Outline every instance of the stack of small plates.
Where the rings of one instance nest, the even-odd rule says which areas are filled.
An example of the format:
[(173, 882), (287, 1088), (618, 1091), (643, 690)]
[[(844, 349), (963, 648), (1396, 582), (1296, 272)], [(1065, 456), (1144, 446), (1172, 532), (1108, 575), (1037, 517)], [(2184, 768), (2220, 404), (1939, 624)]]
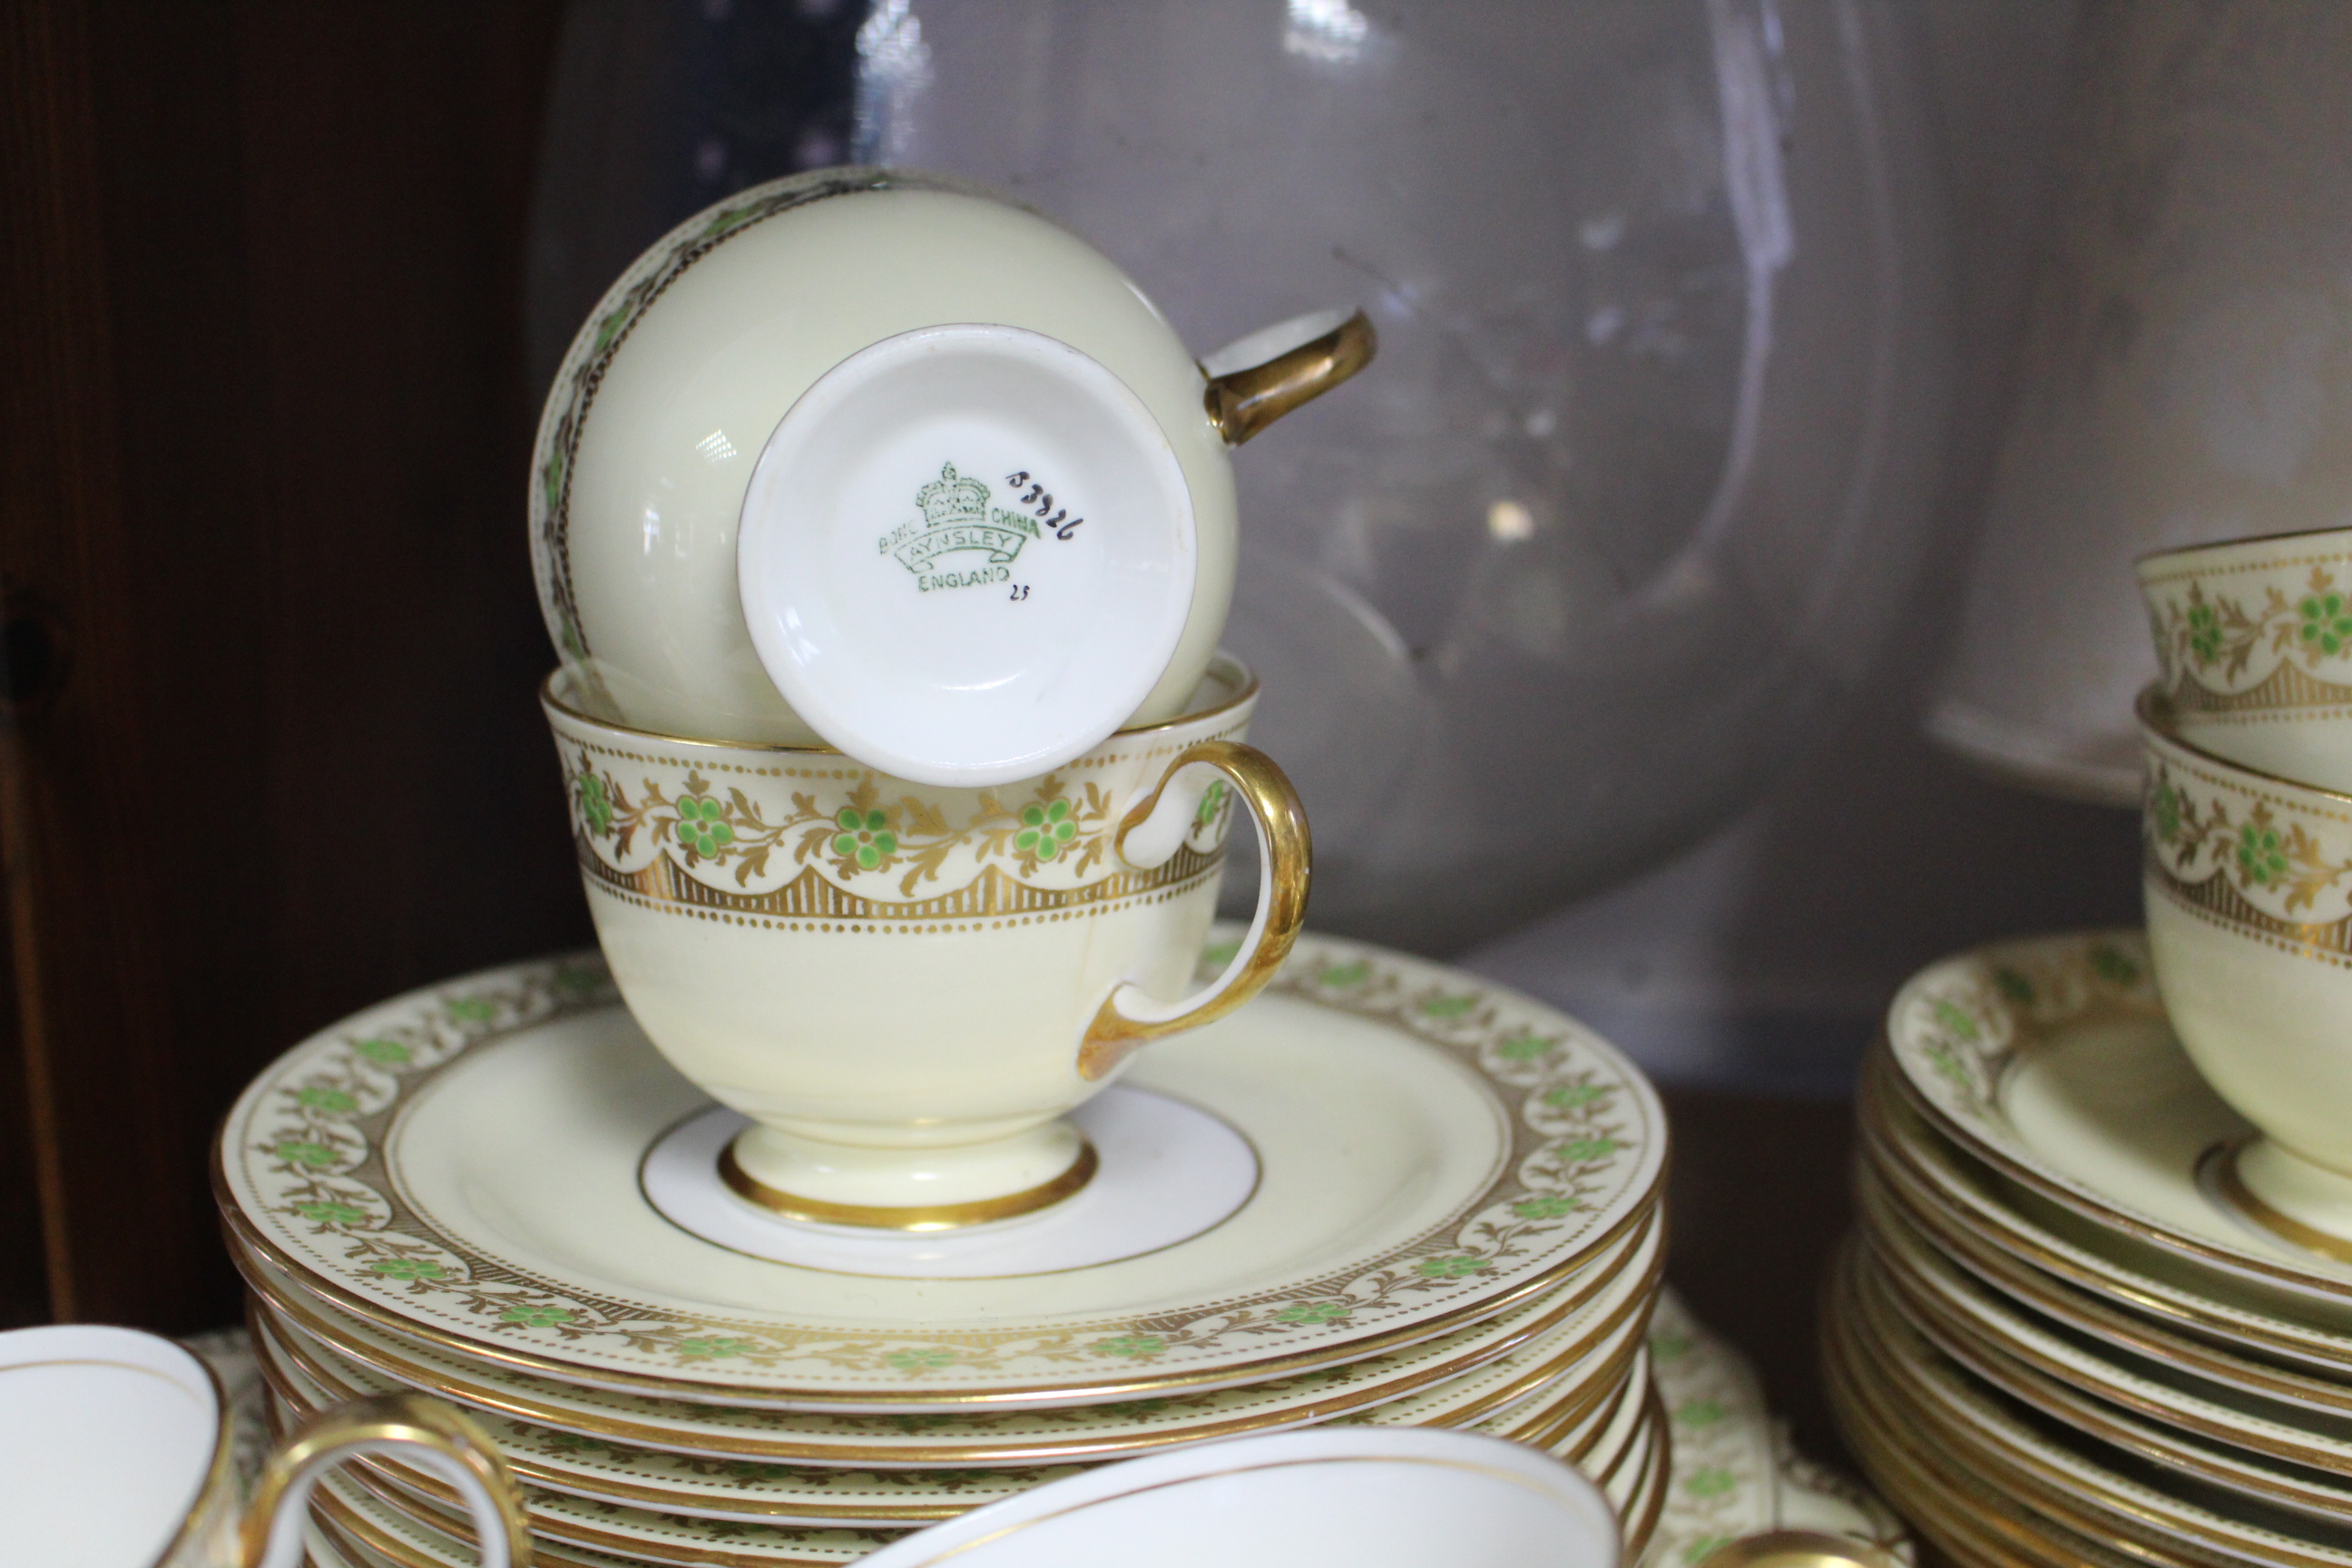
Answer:
[[(1056, 1271), (995, 1271), (966, 1231), (927, 1273), (921, 1237), (866, 1268), (780, 1262), (705, 1238), (647, 1196), (647, 1153), (708, 1106), (643, 1040), (593, 956), (500, 969), (385, 1004), (296, 1047), (257, 1079), (224, 1124), (215, 1179), (232, 1250), (248, 1282), (256, 1348), (280, 1420), (351, 1395), (402, 1387), (427, 1389), (480, 1415), (521, 1479), (542, 1563), (807, 1564), (849, 1562), (901, 1533), (1097, 1462), (1248, 1432), (1335, 1421), (1467, 1428), (1533, 1442), (1578, 1464), (1609, 1493), (1636, 1553), (1654, 1533), (1670, 1487), (1671, 1440), (1643, 1337), (1659, 1289), (1665, 1127), (1655, 1095), (1628, 1061), (1571, 1020), (1452, 970), (1354, 945), (1306, 940), (1266, 994), (1232, 1018), (1147, 1052), (1121, 1084), (1205, 1111), (1249, 1143), (1256, 1185), (1230, 1216), (1156, 1249)], [(366, 1568), (467, 1562), (456, 1497), (425, 1472), (371, 1458), (320, 1488), (318, 1521), (333, 1552)]]
[(2136, 934), (2094, 932), (2000, 946), (1937, 964), (1899, 993), (1864, 1088), (1859, 1236), (1835, 1284), (1824, 1339), (1833, 1396), (1853, 1445), (1885, 1496), (1957, 1563), (2352, 1565), (2352, 1265), (2288, 1244), (2246, 1216), (2230, 1156), (2252, 1131), (2206, 1088), (2166, 1027), (2144, 943)]

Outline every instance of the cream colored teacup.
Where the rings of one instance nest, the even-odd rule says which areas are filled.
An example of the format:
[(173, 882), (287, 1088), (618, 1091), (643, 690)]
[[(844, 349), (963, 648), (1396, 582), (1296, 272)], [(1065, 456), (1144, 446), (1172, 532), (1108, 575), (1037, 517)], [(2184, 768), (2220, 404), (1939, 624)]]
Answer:
[[(1095, 1158), (1064, 1114), (1092, 1096), (1138, 1045), (1220, 1017), (1257, 992), (1287, 952), (1303, 922), (1310, 855), (1304, 814), (1278, 767), (1241, 741), (1255, 698), (1255, 682), (1235, 660), (1218, 658), (1186, 717), (1120, 732), (1054, 774), (990, 790), (926, 786), (877, 773), (832, 751), (663, 738), (590, 717), (563, 671), (543, 691), (567, 784), (578, 855), (600, 941), (628, 1007), (653, 1043), (697, 1086), (754, 1121), (730, 1149), (723, 1173), (738, 1193), (792, 1218), (910, 1230), (978, 1223), (1045, 1207), (1085, 1184)], [(1214, 983), (1186, 994), (1216, 902), (1228, 829), (1238, 808), (1255, 819), (1263, 855), (1256, 919)]]
[(2275, 1231), (2341, 1256), (2352, 1256), (2352, 799), (2238, 765), (2181, 740), (2166, 700), (2152, 688), (2139, 703), (2147, 768), (2144, 813), (2146, 916), (2157, 979), (2173, 1028), (2205, 1079), (2264, 1137), (2228, 1154), (2208, 1173), (2225, 1196)]
[(510, 1479), (492, 1441), (448, 1405), (416, 1395), (383, 1396), (340, 1405), (306, 1421), (278, 1444), (246, 1500), (232, 1463), (232, 1422), (218, 1383), (201, 1361), (167, 1339), (129, 1329), (64, 1324), (0, 1333), (0, 1555), (10, 1563), (96, 1568), (292, 1568), (302, 1560), (302, 1530), (311, 1489), (327, 1467), (354, 1456), (390, 1452), (446, 1479), (466, 1498), (486, 1568), (530, 1562), (530, 1539)]
[(2219, 756), (2266, 773), (2352, 792), (2352, 528), (2242, 540), (2152, 554), (2137, 566), (2174, 728), (2183, 739)]

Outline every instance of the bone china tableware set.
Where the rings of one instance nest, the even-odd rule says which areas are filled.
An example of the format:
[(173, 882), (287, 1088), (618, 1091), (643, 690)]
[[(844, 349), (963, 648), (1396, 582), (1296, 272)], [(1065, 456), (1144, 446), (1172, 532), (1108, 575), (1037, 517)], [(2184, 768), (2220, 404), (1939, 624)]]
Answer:
[(1896, 995), (1863, 1086), (1858, 1234), (1833, 1284), (1823, 1339), (1832, 1394), (1851, 1441), (1882, 1491), (1958, 1563), (2352, 1564), (2352, 530), (2235, 541), (2149, 556), (2138, 568), (2163, 674), (2137, 704), (2145, 758), (2145, 932), (2081, 932), (1992, 946), (1932, 965)]
[[(1295, 1560), (1306, 1545), (1360, 1563), (1612, 1563), (1783, 1526), (1892, 1540), (1883, 1516), (1780, 1466), (1742, 1372), (1685, 1329), (1648, 1338), (1660, 1291), (1666, 1130), (1654, 1091), (1624, 1057), (1571, 1019), (1448, 968), (1301, 931), (1311, 856), (1305, 815), (1277, 765), (1244, 742), (1256, 682), (1215, 646), (1232, 589), (1234, 514), (1225, 449), (1365, 363), (1370, 326), (1339, 311), (1281, 324), (1196, 364), (1134, 284), (1067, 231), (981, 190), (887, 171), (832, 170), (751, 190), (683, 225), (621, 279), (583, 330), (548, 401), (530, 519), (545, 612), (562, 662), (542, 690), (601, 952), (492, 969), (383, 1003), (295, 1047), (254, 1080), (224, 1123), (214, 1173), (275, 1423), (429, 1394), (464, 1411), (504, 1452), (541, 1564), (780, 1564)], [(438, 1568), (473, 1560), (472, 1491), (427, 1455), (384, 1449), (318, 1482), (309, 1549), (326, 1568)], [(1246, 817), (1260, 848), (1255, 914), (1213, 924), (1229, 831)], [(1676, 1485), (1676, 1430), (1706, 1466)]]

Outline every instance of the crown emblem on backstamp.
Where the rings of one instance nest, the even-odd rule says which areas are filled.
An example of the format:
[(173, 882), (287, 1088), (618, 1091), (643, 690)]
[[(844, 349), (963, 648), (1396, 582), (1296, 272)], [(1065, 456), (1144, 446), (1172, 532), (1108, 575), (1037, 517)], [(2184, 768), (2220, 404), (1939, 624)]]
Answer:
[[(903, 522), (877, 541), (879, 552), (892, 556), (917, 576), (923, 591), (1006, 581), (1008, 568), (1027, 541), (1039, 535), (1035, 521), (991, 505), (992, 491), (987, 483), (959, 471), (950, 461), (942, 465), (938, 479), (918, 489), (913, 499), (919, 518)], [(943, 563), (961, 569), (940, 570)]]

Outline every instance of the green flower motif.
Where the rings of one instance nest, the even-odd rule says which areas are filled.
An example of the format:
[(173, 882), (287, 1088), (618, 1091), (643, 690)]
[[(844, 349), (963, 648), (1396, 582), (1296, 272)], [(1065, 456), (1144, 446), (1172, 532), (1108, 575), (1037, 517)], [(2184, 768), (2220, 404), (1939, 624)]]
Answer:
[(1416, 1272), (1425, 1279), (1449, 1280), (1459, 1279), (1489, 1268), (1488, 1260), (1467, 1255), (1454, 1255), (1422, 1258), (1416, 1265)]
[(1147, 1334), (1124, 1334), (1095, 1342), (1089, 1348), (1099, 1353), (1130, 1359), (1155, 1355), (1166, 1350), (1168, 1342), (1161, 1336)]
[(288, 1141), (276, 1145), (276, 1156), (288, 1163), (313, 1169), (328, 1167), (338, 1163), (341, 1155), (331, 1147), (313, 1142)]
[(1317, 977), (1320, 984), (1333, 988), (1349, 988), (1364, 983), (1370, 976), (1369, 963), (1360, 959), (1346, 963), (1326, 967)]
[(2334, 656), (2352, 643), (2352, 610), (2347, 610), (2344, 594), (2331, 591), (2324, 595), (2312, 595), (2303, 599), (2298, 606), (2301, 617), (2300, 635), (2307, 651)]
[(1195, 815), (1196, 826), (1204, 828), (1214, 823), (1223, 808), (1228, 791), (1226, 784), (1221, 779), (1211, 783), (1202, 798)]
[(397, 1041), (377, 1038), (357, 1041), (352, 1047), (357, 1054), (375, 1063), (390, 1066), (404, 1065), (414, 1058), (409, 1047)]
[(957, 1352), (946, 1347), (922, 1347), (894, 1352), (886, 1358), (889, 1365), (901, 1371), (915, 1372), (945, 1368), (957, 1361)]
[(2168, 782), (2159, 784), (2151, 798), (2151, 816), (2159, 841), (2169, 844), (2178, 840), (2181, 830), (2181, 798), (2177, 789)]
[(2021, 1005), (2032, 1005), (2035, 996), (2035, 987), (2029, 978), (2015, 969), (2004, 965), (1995, 968), (1994, 976), (1996, 984), (2004, 995), (2012, 1001)]
[(756, 1348), (754, 1342), (747, 1339), (719, 1336), (702, 1336), (681, 1339), (674, 1347), (676, 1353), (683, 1360), (719, 1360), (747, 1355)]
[(1605, 1095), (1609, 1090), (1603, 1086), (1591, 1082), (1557, 1087), (1543, 1095), (1543, 1103), (1555, 1109), (1570, 1110), (1589, 1104)]
[(1696, 1430), (1717, 1425), (1727, 1417), (1728, 1412), (1717, 1400), (1697, 1398), (1686, 1402), (1673, 1413), (1677, 1424)]
[(1316, 1325), (1345, 1319), (1352, 1310), (1352, 1303), (1343, 1300), (1328, 1300), (1319, 1301), (1293, 1303), (1276, 1313), (1276, 1321), (1293, 1325)]
[(529, 1327), (547, 1327), (559, 1325), (571, 1321), (574, 1315), (572, 1310), (554, 1306), (518, 1304), (507, 1308), (500, 1313), (499, 1321)]
[(1477, 1005), (1475, 994), (1457, 995), (1439, 994), (1422, 1002), (1421, 1010), (1425, 1016), (1435, 1018), (1457, 1017), (1472, 1010)]
[(1506, 1061), (1525, 1062), (1547, 1055), (1559, 1043), (1524, 1031), (1497, 1044), (1496, 1051)]
[(298, 1090), (296, 1097), (299, 1103), (310, 1109), (338, 1114), (349, 1113), (356, 1110), (357, 1102), (353, 1096), (343, 1090), (328, 1088), (313, 1087)]
[(1580, 1209), (1582, 1205), (1580, 1200), (1561, 1194), (1549, 1194), (1520, 1200), (1512, 1205), (1512, 1214), (1522, 1219), (1550, 1219), (1562, 1217)]
[(1730, 1470), (1718, 1467), (1708, 1467), (1698, 1469), (1684, 1480), (1685, 1490), (1693, 1498), (1705, 1500), (1723, 1496), (1737, 1489), (1738, 1479)]
[(2113, 947), (2100, 946), (2091, 950), (2088, 956), (2093, 971), (2112, 984), (2127, 987), (2137, 984), (2141, 975), (2140, 966), (2129, 957)]
[(575, 779), (575, 789), (581, 816), (593, 837), (602, 837), (610, 833), (614, 809), (604, 783), (593, 773), (584, 772)]
[(482, 1023), (489, 1021), (496, 1014), (496, 1005), (488, 999), (478, 997), (458, 997), (446, 1001), (446, 1007), (450, 1016), (463, 1022)]
[(708, 796), (680, 795), (674, 804), (677, 816), (672, 830), (680, 847), (691, 854), (702, 858), (713, 858), (735, 837), (732, 826), (723, 819), (724, 808), (719, 801)]
[(887, 813), (879, 807), (862, 810), (853, 805), (842, 808), (835, 816), (835, 826), (841, 830), (833, 840), (833, 851), (847, 859), (854, 860), (862, 869), (873, 869), (898, 849), (896, 834), (887, 828)]
[(425, 1280), (439, 1278), (446, 1271), (442, 1264), (427, 1259), (402, 1258), (381, 1258), (370, 1261), (370, 1271), (390, 1279), (412, 1280)]
[(607, 979), (606, 973), (594, 964), (564, 964), (555, 971), (554, 983), (560, 990), (574, 994), (593, 992), (601, 988)]
[(297, 1212), (305, 1219), (317, 1224), (356, 1225), (364, 1222), (368, 1216), (364, 1209), (350, 1204), (332, 1201), (311, 1201), (297, 1205)]
[(1617, 1152), (1622, 1146), (1612, 1137), (1602, 1134), (1571, 1140), (1559, 1146), (1557, 1152), (1561, 1160), (1570, 1163), (1582, 1163), (1602, 1159)]
[(1948, 999), (1937, 999), (1933, 1005), (1932, 1011), (1937, 1021), (1952, 1033), (1965, 1041), (1973, 1042), (1979, 1038), (1979, 1029), (1976, 1021), (1964, 1010)]
[(2277, 830), (2267, 826), (2249, 824), (2241, 828), (2235, 854), (2243, 877), (2255, 885), (2269, 886), (2286, 873), (2288, 865)]
[(2188, 646), (2200, 667), (2209, 666), (2218, 658), (2221, 651), (2222, 635), (2215, 611), (2209, 604), (2199, 603), (2189, 607), (2186, 618)]
[(1066, 799), (1057, 799), (1048, 803), (1034, 803), (1024, 808), (1020, 816), (1022, 826), (1013, 841), (1016, 850), (1031, 854), (1042, 861), (1050, 861), (1062, 852), (1075, 837), (1078, 828), (1071, 817), (1071, 806)]
[(1674, 1331), (1663, 1331), (1651, 1335), (1649, 1345), (1654, 1361), (1664, 1363), (1678, 1361), (1695, 1350), (1696, 1342), (1690, 1336)]

